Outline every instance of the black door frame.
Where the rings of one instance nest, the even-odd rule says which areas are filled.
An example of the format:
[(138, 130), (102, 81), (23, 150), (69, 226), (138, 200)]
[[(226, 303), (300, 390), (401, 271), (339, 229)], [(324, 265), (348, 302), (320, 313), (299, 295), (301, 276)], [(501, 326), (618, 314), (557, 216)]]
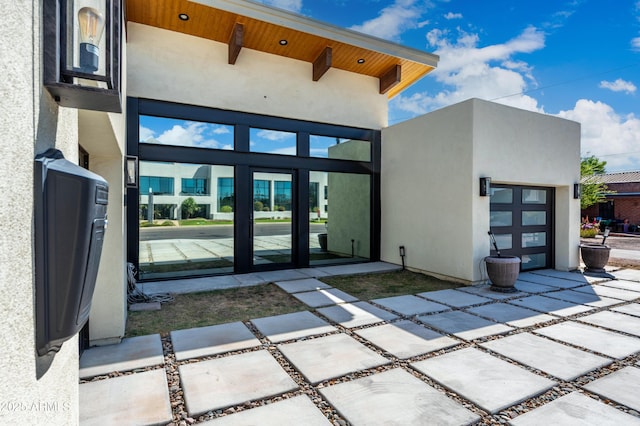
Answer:
[[(547, 237), (545, 250), (546, 258), (546, 264), (544, 267), (529, 269), (528, 270), (551, 268), (555, 268), (555, 188), (549, 187), (520, 185), (496, 184), (492, 183), (491, 188), (508, 188), (513, 190), (513, 199), (511, 204), (490, 203), (490, 211), (510, 211), (516, 213), (512, 215), (512, 226), (508, 227), (490, 227), (491, 231), (496, 235), (503, 234), (512, 234), (512, 249), (500, 249), (501, 254), (521, 257), (528, 254), (537, 254), (541, 253), (541, 247), (536, 247), (522, 248), (521, 237), (522, 233), (527, 232), (546, 232)], [(531, 211), (545, 211), (547, 214), (547, 221), (546, 225), (522, 226), (522, 210)], [(522, 189), (547, 190), (547, 203), (543, 204), (526, 204), (522, 202)], [(492, 246), (490, 255), (495, 255), (496, 253)], [(523, 264), (521, 263), (521, 272)]]
[[(252, 168), (294, 170), (297, 182), (295, 206), (295, 232), (297, 236), (292, 266), (301, 268), (309, 267), (309, 234), (308, 211), (309, 173), (315, 171), (363, 174), (370, 176), (371, 223), (370, 228), (370, 261), (380, 260), (380, 211), (381, 130), (369, 129), (299, 120), (153, 100), (129, 97), (127, 101), (127, 155), (136, 156), (141, 161), (167, 161), (186, 163), (234, 166), (236, 194), (249, 194), (252, 190), (250, 177)], [(233, 126), (235, 130), (234, 150), (221, 150), (206, 148), (184, 147), (139, 143), (139, 115), (208, 122)], [(312, 135), (367, 141), (371, 143), (370, 161), (356, 161), (311, 157), (309, 140)], [(297, 133), (297, 156), (250, 152), (249, 136), (251, 127)], [(139, 227), (138, 222), (139, 188), (126, 188), (125, 205), (127, 224), (127, 260), (139, 268)], [(242, 226), (236, 219), (234, 229), (234, 273), (247, 273), (255, 269), (247, 247), (251, 241), (248, 226)], [(254, 208), (248, 197), (235, 196), (236, 217)], [(284, 265), (274, 265), (273, 269), (282, 269)]]

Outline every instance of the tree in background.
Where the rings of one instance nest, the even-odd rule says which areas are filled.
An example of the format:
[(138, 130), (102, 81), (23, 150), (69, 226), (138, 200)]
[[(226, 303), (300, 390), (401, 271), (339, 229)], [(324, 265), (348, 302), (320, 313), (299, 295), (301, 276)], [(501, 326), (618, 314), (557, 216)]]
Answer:
[(192, 197), (189, 197), (182, 202), (181, 206), (181, 210), (183, 218), (184, 219), (189, 219), (198, 209), (197, 203), (195, 201)]
[(581, 209), (584, 209), (598, 203), (605, 201), (606, 195), (616, 192), (608, 190), (608, 186), (599, 179), (599, 175), (603, 175), (605, 173), (606, 161), (599, 160), (598, 158), (593, 155), (589, 157), (583, 158), (581, 161)]

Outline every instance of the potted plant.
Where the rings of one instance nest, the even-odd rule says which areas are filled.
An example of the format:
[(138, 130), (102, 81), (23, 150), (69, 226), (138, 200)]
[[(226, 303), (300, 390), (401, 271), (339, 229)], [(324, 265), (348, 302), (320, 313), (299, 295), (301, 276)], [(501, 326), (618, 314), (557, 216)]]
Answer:
[(604, 268), (608, 261), (610, 253), (610, 247), (605, 245), (605, 242), (611, 230), (605, 228), (603, 240), (601, 244), (580, 244), (580, 248), (581, 256), (586, 268), (584, 272), (587, 273), (602, 274), (606, 272)]
[(492, 284), (491, 290), (508, 293), (511, 292), (516, 292), (515, 283), (519, 275), (521, 259), (516, 256), (502, 256), (499, 250), (493, 233), (489, 231), (489, 235), (497, 255), (486, 256), (484, 259), (488, 276)]

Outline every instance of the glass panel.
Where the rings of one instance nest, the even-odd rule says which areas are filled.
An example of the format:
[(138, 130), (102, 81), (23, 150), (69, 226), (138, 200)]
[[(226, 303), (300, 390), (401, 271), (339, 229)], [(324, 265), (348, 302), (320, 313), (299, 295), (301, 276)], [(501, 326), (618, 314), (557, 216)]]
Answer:
[(253, 265), (276, 263), (292, 263), (292, 214), (291, 210), (293, 194), (292, 189), (292, 175), (288, 173), (277, 173), (253, 172), (253, 202), (254, 206), (253, 219)]
[(234, 150), (234, 127), (227, 125), (151, 116), (140, 116), (139, 139), (140, 143), (157, 144), (229, 150)]
[(370, 141), (352, 140), (341, 138), (312, 135), (310, 137), (310, 157), (332, 158), (359, 161), (371, 161), (371, 146)]
[(490, 226), (495, 227), (512, 226), (512, 211), (490, 211)]
[[(175, 163), (140, 161), (139, 226), (139, 272), (142, 279), (180, 277), (233, 271), (234, 248), (233, 179), (234, 167)], [(219, 194), (221, 186), (211, 186), (211, 181), (231, 183), (224, 187), (225, 194)], [(182, 182), (181, 189), (194, 189), (194, 193), (174, 190), (174, 181)], [(223, 205), (219, 200), (226, 200)]]
[(547, 267), (546, 258), (546, 253), (541, 253), (539, 254), (533, 254), (523, 255), (521, 259), (522, 260), (521, 267), (522, 271), (527, 270)]
[(546, 195), (547, 191), (543, 189), (522, 189), (522, 204), (546, 204)]
[(296, 133), (261, 129), (251, 128), (250, 131), (250, 151), (255, 152), (275, 154), (286, 155), (297, 155), (297, 138)]
[(522, 226), (527, 226), (546, 225), (546, 211), (522, 211)]
[(522, 248), (535, 247), (542, 247), (546, 246), (546, 232), (537, 232), (535, 233), (522, 233)]
[(310, 213), (310, 232), (309, 241), (310, 265), (359, 261), (369, 259), (370, 255), (370, 175), (313, 171), (310, 174), (310, 185), (316, 184), (320, 187), (325, 187), (324, 196), (319, 201), (319, 212)]
[[(512, 234), (494, 234), (497, 246), (499, 250), (504, 250), (511, 249), (512, 247)], [(490, 249), (493, 250), (495, 249), (492, 244), (490, 248)]]
[(511, 204), (513, 201), (513, 190), (509, 188), (499, 188), (491, 187), (491, 195), (490, 202), (497, 204)]

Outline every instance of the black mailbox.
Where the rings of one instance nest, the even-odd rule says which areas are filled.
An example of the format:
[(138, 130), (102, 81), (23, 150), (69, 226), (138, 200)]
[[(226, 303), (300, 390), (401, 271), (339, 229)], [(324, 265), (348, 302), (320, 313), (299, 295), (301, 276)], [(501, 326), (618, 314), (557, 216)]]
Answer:
[(42, 356), (57, 352), (63, 343), (77, 333), (88, 320), (95, 284), (107, 221), (108, 185), (103, 178), (65, 159), (60, 151), (52, 149), (36, 157), (34, 174), (35, 228), (36, 318), (36, 345), (38, 354)]

